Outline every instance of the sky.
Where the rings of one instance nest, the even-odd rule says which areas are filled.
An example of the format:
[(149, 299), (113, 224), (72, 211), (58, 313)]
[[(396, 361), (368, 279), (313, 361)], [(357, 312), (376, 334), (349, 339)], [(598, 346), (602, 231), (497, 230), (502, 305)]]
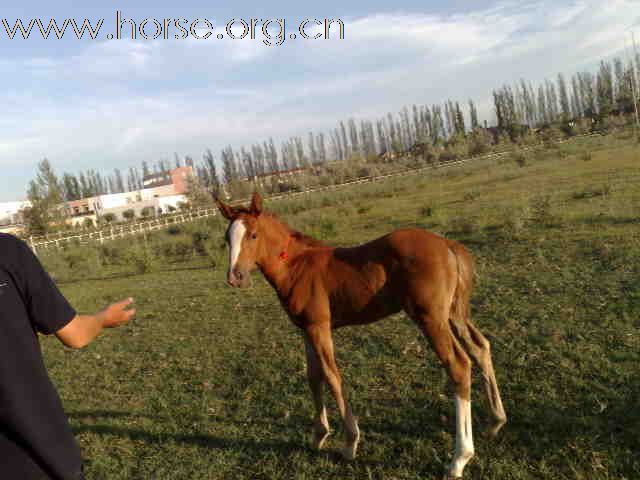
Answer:
[[(20, 1), (18, 7), (0, 7), (0, 146), (0, 202), (21, 199), (40, 159), (47, 157), (58, 173), (94, 169), (105, 172), (174, 157), (174, 152), (199, 160), (208, 147), (215, 153), (228, 144), (237, 147), (272, 137), (276, 140), (328, 130), (349, 117), (372, 120), (414, 104), (433, 104), (450, 98), (465, 103), (471, 97), (478, 104), (481, 118), (491, 119), (491, 89), (524, 78), (535, 82), (592, 67), (601, 59), (625, 52), (625, 29), (635, 30), (640, 41), (640, 4), (637, 0), (579, 1), (537, 0), (475, 1), (378, 1), (268, 2), (155, 1), (78, 7), (78, 1), (36, 2)], [(68, 17), (80, 24), (87, 17), (94, 27), (104, 19), (96, 39), (76, 39), (70, 25), (61, 41), (53, 33), (44, 41), (36, 25), (28, 39), (9, 39), (2, 19), (11, 30), (18, 18), (26, 26), (32, 18), (40, 18), (46, 26), (53, 17), (60, 27)], [(330, 39), (303, 39), (297, 29), (304, 19), (342, 19), (345, 38), (341, 39), (334, 23)], [(131, 40), (130, 26), (122, 29), (123, 39), (107, 38), (116, 31), (116, 13), (141, 25), (148, 18), (143, 35)], [(275, 39), (279, 30), (277, 19), (284, 19), (286, 38), (281, 45), (266, 45), (261, 25), (270, 18), (268, 33)], [(208, 39), (206, 23), (199, 21), (187, 38), (169, 21), (163, 19), (185, 19), (186, 30), (196, 19), (206, 19), (214, 26)], [(242, 36), (241, 18), (248, 24), (255, 18), (255, 39)], [(309, 37), (324, 30), (310, 22), (305, 31)], [(153, 40), (155, 18), (163, 29), (160, 38)], [(231, 32), (236, 39), (230, 38), (224, 26), (235, 18)]]

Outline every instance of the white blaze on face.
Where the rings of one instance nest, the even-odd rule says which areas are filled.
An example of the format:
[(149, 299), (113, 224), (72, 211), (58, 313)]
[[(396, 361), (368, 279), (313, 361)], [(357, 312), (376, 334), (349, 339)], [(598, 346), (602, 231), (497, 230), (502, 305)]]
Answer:
[(240, 254), (242, 242), (246, 231), (246, 228), (242, 220), (238, 220), (240, 219), (234, 221), (230, 227), (229, 231), (230, 253), (229, 268), (232, 272), (235, 267)]

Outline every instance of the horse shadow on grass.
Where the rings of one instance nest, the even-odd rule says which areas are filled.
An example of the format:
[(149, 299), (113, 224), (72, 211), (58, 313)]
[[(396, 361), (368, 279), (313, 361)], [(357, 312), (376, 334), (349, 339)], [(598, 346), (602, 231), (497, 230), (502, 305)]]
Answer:
[[(531, 395), (516, 402), (510, 401), (508, 396), (504, 397), (508, 418), (508, 422), (495, 440), (490, 440), (492, 446), (497, 445), (498, 449), (506, 453), (526, 455), (528, 462), (543, 461), (552, 452), (565, 452), (567, 463), (583, 463), (584, 451), (601, 452), (605, 455), (628, 451), (636, 451), (638, 446), (637, 433), (640, 429), (640, 376), (636, 375), (633, 381), (626, 381), (620, 386), (626, 390), (622, 395), (616, 396), (603, 394), (600, 405), (585, 393), (581, 396), (581, 391), (573, 389), (566, 391), (566, 400), (560, 400)], [(625, 470), (629, 465), (610, 465), (611, 468)]]
[[(489, 409), (484, 398), (474, 403), (473, 411), (476, 445), (479, 457), (492, 456), (525, 457), (527, 462), (556, 461), (549, 452), (563, 452), (567, 456), (567, 465), (586, 461), (578, 453), (573, 457), (573, 449), (579, 447), (592, 451), (613, 454), (622, 450), (634, 451), (637, 447), (637, 432), (640, 428), (640, 374), (624, 382), (624, 393), (603, 399), (602, 411), (585, 392), (583, 399), (579, 390), (568, 389), (566, 401), (519, 392), (509, 395), (509, 388), (503, 389), (503, 397), (509, 420), (497, 438), (489, 440), (478, 435), (486, 425)], [(292, 413), (287, 419), (278, 418), (242, 419), (225, 416), (207, 417), (206, 423), (236, 426), (236, 433), (213, 434), (148, 431), (144, 429), (103, 424), (110, 420), (142, 418), (153, 421), (155, 426), (161, 428), (163, 423), (174, 425), (169, 416), (164, 417), (135, 412), (99, 410), (71, 411), (69, 417), (78, 421), (92, 420), (98, 423), (73, 425), (74, 434), (88, 433), (125, 438), (159, 446), (168, 442), (192, 445), (199, 448), (224, 451), (243, 451), (256, 458), (262, 457), (267, 453), (280, 457), (284, 462), (293, 453), (302, 454), (313, 460), (319, 454), (310, 448), (307, 435), (312, 429), (311, 410)], [(360, 415), (360, 424), (363, 434), (362, 450), (357, 462), (360, 467), (390, 467), (367, 455), (367, 445), (384, 441), (386, 448), (394, 450), (409, 442), (419, 440), (442, 444), (442, 432), (447, 432), (454, 441), (454, 407), (449, 394), (446, 402), (429, 400), (435, 393), (416, 391), (416, 396), (383, 400), (373, 395), (362, 395), (354, 406), (356, 415)], [(320, 455), (333, 463), (339, 464), (343, 462), (336, 449), (342, 442), (342, 428), (335, 409), (331, 408), (330, 414), (333, 433), (333, 445)], [(437, 471), (441, 465), (416, 465), (410, 468), (425, 468), (428, 474)], [(634, 468), (627, 464), (614, 467), (622, 474)], [(483, 392), (474, 385), (475, 397), (483, 397)]]
[[(474, 432), (478, 446), (487, 445), (519, 446), (534, 458), (538, 456), (543, 457), (548, 451), (556, 451), (573, 445), (577, 439), (588, 439), (586, 447), (594, 449), (625, 449), (633, 451), (637, 448), (637, 433), (640, 429), (640, 374), (633, 379), (624, 382), (624, 394), (616, 397), (603, 397), (601, 407), (593, 403), (590, 397), (581, 398), (578, 391), (567, 391), (567, 402), (539, 396), (528, 396), (515, 401), (509, 398), (508, 388), (502, 391), (509, 421), (495, 439), (487, 438), (483, 434), (490, 421), (490, 410), (481, 385), (474, 383), (474, 400), (473, 413)], [(448, 397), (446, 403), (429, 401), (434, 393), (417, 392), (414, 398), (391, 401), (396, 414), (388, 415), (389, 410), (373, 398), (360, 399), (357, 414), (366, 412), (368, 405), (370, 413), (359, 421), (361, 428), (366, 434), (395, 439), (406, 438), (426, 440), (440, 438), (440, 432), (447, 432), (453, 436), (455, 429), (455, 413), (451, 390), (447, 387), (442, 393)]]
[[(334, 445), (326, 448), (320, 452), (312, 448), (308, 437), (301, 441), (299, 428), (304, 428), (304, 432), (311, 434), (312, 425), (310, 417), (292, 417), (287, 421), (255, 421), (245, 422), (219, 418), (217, 421), (240, 425), (260, 436), (260, 430), (264, 428), (264, 439), (251, 439), (251, 435), (227, 436), (198, 433), (193, 434), (170, 432), (152, 432), (142, 429), (100, 424), (85, 424), (72, 426), (72, 431), (75, 436), (86, 433), (102, 436), (113, 436), (158, 447), (171, 443), (187, 445), (207, 450), (214, 450), (230, 452), (242, 452), (256, 459), (274, 455), (280, 458), (282, 462), (287, 462), (292, 454), (303, 455), (310, 463), (323, 458), (338, 466), (343, 465), (353, 469), (353, 462), (344, 459), (337, 448), (342, 445), (341, 429), (332, 430)], [(124, 412), (95, 411), (97, 412), (76, 412), (68, 415), (72, 418), (101, 415), (107, 418), (121, 418), (138, 416)], [(356, 464), (363, 468), (383, 468), (387, 466), (385, 461), (366, 457), (361, 451)], [(281, 440), (270, 438), (274, 430), (290, 440)]]
[[(98, 422), (93, 424), (76, 424), (71, 427), (75, 435), (86, 433), (108, 436), (115, 436), (145, 443), (150, 445), (163, 444), (169, 441), (209, 449), (235, 451), (239, 449), (261, 456), (268, 452), (275, 453), (283, 458), (288, 457), (292, 452), (307, 453), (311, 458), (321, 454), (334, 463), (347, 463), (336, 449), (342, 445), (342, 426), (337, 412), (331, 411), (332, 437), (335, 448), (330, 447), (320, 453), (312, 449), (309, 441), (312, 430), (311, 412), (292, 413), (286, 420), (281, 418), (269, 418), (245, 420), (219, 416), (207, 416), (207, 423), (231, 425), (261, 436), (263, 430), (265, 439), (275, 435), (292, 440), (262, 440), (204, 434), (187, 434), (172, 432), (152, 432), (145, 430), (101, 423), (112, 420), (141, 419), (153, 421), (156, 427), (161, 427), (165, 422), (174, 426), (170, 417), (133, 412), (101, 410), (69, 411), (67, 415), (71, 420)], [(391, 437), (430, 438), (442, 427), (441, 421), (434, 418), (435, 413), (427, 417), (424, 422), (415, 423), (389, 420), (382, 414), (377, 418), (368, 418), (361, 421), (365, 435)], [(382, 462), (360, 455), (358, 462), (370, 466), (383, 466)], [(415, 412), (406, 412), (413, 418)], [(193, 422), (203, 419), (194, 417)], [(188, 418), (180, 417), (185, 422)]]
[[(140, 273), (128, 271), (126, 272), (120, 272), (101, 276), (87, 277), (81, 277), (70, 279), (55, 279), (57, 285), (69, 285), (87, 282), (94, 282), (132, 278), (145, 275), (145, 273)], [(209, 270), (213, 270), (213, 267), (206, 265), (198, 265), (192, 266), (184, 266), (173, 268), (163, 268), (148, 273), (167, 273), (187, 271)]]
[[(68, 418), (78, 420), (89, 420), (134, 419), (142, 419), (149, 420), (159, 425), (166, 423), (173, 422), (174, 417), (168, 415), (164, 416), (155, 414), (154, 415), (133, 411), (128, 412), (124, 411), (96, 410), (84, 410), (82, 411), (71, 411), (66, 414)], [(250, 428), (263, 426), (264, 427), (274, 427), (279, 430), (284, 430), (288, 428), (294, 429), (295, 420), (284, 424), (275, 420), (271, 421), (269, 419), (259, 420), (252, 419), (248, 420), (240, 420), (227, 417), (212, 416), (208, 415), (206, 420), (211, 423), (222, 423)], [(202, 422), (202, 417), (197, 415), (187, 416), (180, 414), (181, 421), (188, 422)], [(311, 424), (309, 419), (309, 426)]]
[(58, 279), (54, 277), (56, 284), (61, 285), (71, 285), (90, 281), (94, 282), (99, 281), (115, 280), (129, 278), (136, 275), (129, 272), (120, 272), (101, 276), (91, 277), (81, 277), (70, 279), (66, 278), (64, 279)]
[(259, 440), (253, 440), (249, 438), (242, 439), (238, 438), (217, 436), (205, 434), (155, 433), (140, 429), (136, 429), (106, 425), (82, 425), (73, 427), (72, 430), (75, 435), (87, 433), (125, 438), (135, 441), (141, 441), (148, 445), (165, 445), (168, 441), (182, 444), (186, 444), (206, 449), (230, 451), (250, 451), (263, 455), (267, 451), (275, 453), (284, 458), (295, 451), (312, 451), (307, 447), (299, 442), (289, 441)]

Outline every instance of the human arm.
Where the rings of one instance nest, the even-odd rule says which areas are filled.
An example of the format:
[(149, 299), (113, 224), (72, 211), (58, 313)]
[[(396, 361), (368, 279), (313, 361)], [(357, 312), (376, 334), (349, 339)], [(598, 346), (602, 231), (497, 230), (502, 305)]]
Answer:
[(56, 337), (65, 345), (71, 348), (78, 349), (82, 348), (92, 342), (100, 333), (105, 328), (113, 328), (118, 327), (128, 322), (135, 314), (135, 309), (127, 309), (133, 302), (133, 298), (129, 298), (112, 304), (93, 315), (77, 315), (67, 324), (59, 330), (55, 332)]

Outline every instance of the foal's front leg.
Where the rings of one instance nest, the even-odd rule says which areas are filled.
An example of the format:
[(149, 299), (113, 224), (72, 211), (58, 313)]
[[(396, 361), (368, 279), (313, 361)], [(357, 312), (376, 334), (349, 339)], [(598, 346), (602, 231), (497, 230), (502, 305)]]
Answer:
[(355, 460), (360, 434), (356, 419), (352, 414), (350, 409), (343, 395), (342, 388), (342, 380), (335, 361), (331, 331), (329, 322), (317, 324), (313, 324), (307, 327), (306, 332), (306, 337), (313, 348), (313, 352), (321, 368), (325, 380), (329, 386), (336, 402), (337, 407), (342, 417), (345, 433), (345, 439), (346, 443), (341, 452), (344, 457), (349, 460)]
[(307, 371), (308, 379), (313, 398), (315, 410), (314, 427), (312, 442), (312, 448), (319, 450), (322, 448), (330, 432), (326, 409), (323, 397), (323, 385), (324, 379), (323, 372), (312, 345), (307, 335), (305, 333), (305, 346), (307, 365)]

